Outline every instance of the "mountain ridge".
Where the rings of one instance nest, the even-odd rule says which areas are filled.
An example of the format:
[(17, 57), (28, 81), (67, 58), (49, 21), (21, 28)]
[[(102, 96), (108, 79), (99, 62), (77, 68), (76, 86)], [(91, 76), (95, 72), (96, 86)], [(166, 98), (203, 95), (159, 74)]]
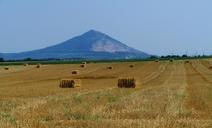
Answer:
[(60, 59), (75, 58), (96, 59), (120, 59), (141, 58), (146, 58), (150, 56), (149, 54), (140, 51), (128, 46), (113, 38), (101, 32), (95, 30), (91, 30), (81, 35), (77, 36), (58, 44), (40, 49), (36, 50), (29, 51), (17, 53), (0, 53), (0, 57), (3, 56), (3, 58), (8, 59), (15, 59), (15, 60), (27, 58), (40, 59), (46, 59), (51, 58)]

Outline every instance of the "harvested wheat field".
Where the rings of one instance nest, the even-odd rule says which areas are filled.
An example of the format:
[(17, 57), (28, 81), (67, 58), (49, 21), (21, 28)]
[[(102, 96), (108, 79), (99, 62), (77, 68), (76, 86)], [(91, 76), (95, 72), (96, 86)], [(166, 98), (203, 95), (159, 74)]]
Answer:
[[(211, 64), (208, 59), (203, 61), (195, 60), (191, 60), (187, 63), (176, 60), (172, 62), (168, 61), (161, 61), (157, 63), (153, 61), (143, 62), (110, 63), (86, 64), (86, 68), (81, 68), (79, 64), (53, 65), (44, 65), (40, 68), (36, 68), (32, 65), (24, 66), (8, 66), (9, 70), (4, 70), (4, 66), (0, 67), (0, 127), (3, 128), (129, 128), (212, 128), (212, 70), (208, 68)], [(136, 88), (118, 88), (118, 78), (135, 78), (137, 83)], [(60, 88), (60, 79), (80, 79), (80, 87), (74, 88)], [(107, 70), (108, 65), (114, 68), (111, 70)], [(76, 70), (80, 74), (71, 74)], [(129, 65), (133, 65), (133, 68), (129, 68)]]

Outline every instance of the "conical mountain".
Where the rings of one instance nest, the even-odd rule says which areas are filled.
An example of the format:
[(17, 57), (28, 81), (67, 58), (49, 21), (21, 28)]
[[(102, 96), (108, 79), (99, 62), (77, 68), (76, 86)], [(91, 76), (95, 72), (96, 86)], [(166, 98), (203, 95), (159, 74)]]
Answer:
[(46, 48), (37, 50), (19, 53), (6, 54), (2, 54), (5, 59), (22, 59), (26, 58), (41, 59), (46, 59), (50, 58), (59, 59), (71, 59), (75, 58), (90, 59), (119, 59), (140, 58), (144, 58), (149, 57), (149, 55), (145, 53), (132, 48), (124, 44), (117, 40), (116, 40), (109, 36), (103, 33), (93, 30), (91, 30), (81, 35), (53, 46), (47, 47)]

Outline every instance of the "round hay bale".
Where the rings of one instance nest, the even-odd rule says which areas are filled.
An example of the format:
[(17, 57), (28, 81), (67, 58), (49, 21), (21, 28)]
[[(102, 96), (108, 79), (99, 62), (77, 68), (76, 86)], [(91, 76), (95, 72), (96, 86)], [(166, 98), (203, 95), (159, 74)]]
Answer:
[(133, 65), (129, 65), (130, 68), (133, 68), (135, 66)]
[(111, 66), (107, 67), (107, 69), (112, 70), (113, 68), (114, 67)]
[(74, 88), (82, 86), (81, 85), (81, 80), (77, 79), (62, 79), (60, 82), (60, 83), (59, 87), (62, 88)]
[(40, 68), (41, 66), (41, 64), (37, 64), (36, 67), (36, 68)]
[(85, 68), (86, 66), (87, 65), (84, 64), (80, 65), (80, 67)]
[(136, 79), (134, 78), (119, 78), (118, 81), (118, 88), (135, 88), (136, 86)]
[(9, 70), (9, 67), (6, 67), (3, 69), (8, 70)]
[(72, 74), (76, 75), (77, 74), (80, 72), (78, 70), (74, 70), (73, 72), (72, 70)]

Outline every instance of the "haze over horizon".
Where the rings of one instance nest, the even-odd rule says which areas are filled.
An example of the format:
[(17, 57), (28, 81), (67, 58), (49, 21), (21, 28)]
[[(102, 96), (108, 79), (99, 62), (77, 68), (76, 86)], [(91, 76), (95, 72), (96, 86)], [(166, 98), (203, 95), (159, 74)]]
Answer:
[(80, 0), (76, 1), (70, 0), (63, 0), (59, 1), (53, 0), (38, 0), (34, 1), (22, 0), (0, 0), (0, 53), (19, 52), (38, 49), (57, 44), (66, 40), (82, 34), (92, 29), (105, 33), (118, 40), (132, 47), (145, 52), (158, 55), (177, 54), (188, 54), (192, 55), (197, 54), (212, 54), (212, 20), (211, 16), (212, 12), (212, 1), (206, 0), (202, 1), (196, 0), (180, 0), (176, 1), (162, 0), (158, 1), (154, 0), (150, 0), (146, 1), (142, 0), (134, 0), (133, 2), (129, 0), (112, 0), (102, 1), (98, 0), (86, 1)]

